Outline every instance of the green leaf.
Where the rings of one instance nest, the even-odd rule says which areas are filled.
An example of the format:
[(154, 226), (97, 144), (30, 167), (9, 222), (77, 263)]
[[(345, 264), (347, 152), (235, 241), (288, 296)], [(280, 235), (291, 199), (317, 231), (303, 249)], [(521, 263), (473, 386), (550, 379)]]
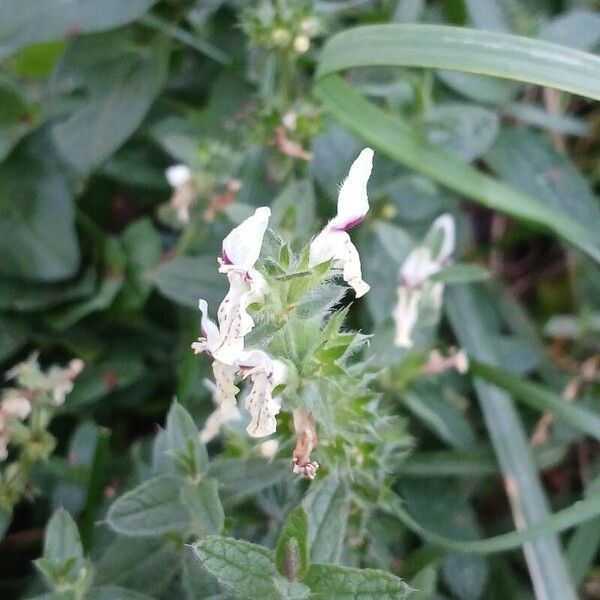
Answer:
[(491, 273), (485, 268), (475, 264), (458, 263), (445, 267), (439, 272), (432, 276), (432, 280), (442, 282), (448, 284), (455, 284), (475, 282), (486, 280), (491, 277)]
[(197, 559), (191, 547), (187, 546), (185, 550), (182, 575), (182, 586), (185, 592), (185, 598), (188, 600), (215, 600), (220, 588), (216, 580), (212, 576)]
[(559, 15), (543, 27), (540, 37), (548, 41), (583, 50), (585, 49), (593, 51), (600, 42), (600, 16), (597, 11), (589, 10), (582, 8), (574, 8)]
[(443, 579), (447, 586), (457, 598), (464, 600), (477, 600), (481, 598), (488, 582), (489, 574), (488, 566), (485, 560), (481, 555), (453, 552), (443, 558), (441, 565), (441, 571)]
[(261, 459), (242, 460), (238, 459), (219, 459), (211, 461), (209, 474), (218, 480), (221, 489), (221, 493), (224, 503), (231, 505), (238, 504), (246, 499), (255, 495), (265, 488), (270, 487), (289, 477), (291, 471), (288, 460), (278, 460), (268, 461)]
[(546, 202), (549, 208), (569, 215), (591, 233), (597, 232), (600, 225), (600, 205), (588, 182), (568, 158), (561, 154), (541, 135), (524, 129), (504, 130), (484, 159), (490, 167), (517, 188)]
[(93, 270), (87, 270), (77, 281), (60, 284), (34, 284), (14, 279), (3, 279), (3, 284), (0, 290), (0, 309), (21, 312), (32, 312), (52, 308), (63, 303), (74, 300), (80, 300), (94, 293), (94, 285), (96, 278)]
[(454, 103), (438, 105), (428, 111), (420, 124), (423, 130), (424, 137), (433, 145), (440, 146), (466, 162), (471, 162), (486, 152), (493, 142), (499, 132), (499, 119), (495, 112), (476, 105)]
[(592, 236), (589, 231), (566, 214), (551, 210), (541, 201), (515, 189), (465, 164), (451, 154), (430, 144), (397, 117), (387, 113), (370, 103), (338, 76), (332, 75), (318, 81), (315, 91), (329, 112), (342, 124), (379, 150), (409, 167), (488, 207), (511, 215), (524, 221), (537, 224), (555, 232), (599, 261), (600, 252), (596, 235)]
[(125, 588), (112, 585), (109, 585), (93, 588), (86, 593), (86, 600), (151, 600), (151, 596), (130, 590)]
[(58, 509), (51, 518), (46, 528), (43, 554), (41, 558), (35, 561), (36, 567), (56, 590), (81, 588), (85, 589), (88, 584), (88, 573), (83, 555), (83, 550), (77, 526), (68, 512), (63, 509)]
[(371, 66), (405, 66), (455, 70), (496, 76), (560, 89), (600, 100), (600, 83), (597, 76), (600, 65), (600, 57), (548, 42), (508, 34), (448, 26), (416, 24), (366, 25), (346, 30), (329, 39), (322, 52), (317, 73), (317, 79), (347, 68)]
[(58, 81), (73, 80), (80, 86), (87, 89), (86, 98), (69, 117), (52, 128), (53, 139), (64, 158), (82, 173), (86, 173), (98, 166), (125, 142), (139, 126), (164, 83), (167, 70), (168, 56), (163, 40), (155, 40), (150, 46), (136, 48), (124, 35), (109, 33), (81, 38), (72, 45), (64, 58), (58, 76)]
[(413, 590), (399, 578), (389, 573), (374, 569), (357, 569), (332, 565), (316, 564), (310, 567), (304, 582), (311, 590), (310, 600), (402, 600), (409, 597)]
[(350, 501), (347, 485), (332, 476), (313, 483), (304, 498), (302, 503), (308, 518), (308, 538), (311, 562), (336, 563), (340, 561), (344, 544)]
[(483, 379), (509, 392), (513, 397), (538, 410), (552, 413), (559, 419), (595, 439), (600, 441), (600, 415), (578, 405), (569, 403), (559, 395), (547, 389), (542, 385), (531, 382), (491, 365), (472, 361), (471, 366), (472, 372)]
[(0, 200), (0, 274), (19, 278), (49, 282), (65, 279), (74, 275), (79, 266), (79, 249), (75, 229), (75, 215), (72, 197), (61, 169), (51, 148), (46, 133), (42, 132), (20, 145), (0, 167), (0, 187), (3, 191)]
[(109, 308), (113, 303), (123, 285), (124, 279), (122, 274), (118, 272), (110, 272), (101, 280), (97, 290), (90, 298), (58, 310), (48, 315), (46, 321), (53, 329), (61, 331), (67, 329), (89, 315), (97, 312), (101, 312)]
[(193, 550), (206, 569), (217, 578), (220, 583), (233, 591), (242, 598), (250, 600), (263, 600), (267, 598), (280, 598), (272, 581), (277, 574), (273, 560), (272, 552), (264, 547), (241, 540), (216, 536), (209, 536), (202, 539), (193, 545)]
[(111, 585), (122, 586), (157, 597), (179, 570), (181, 550), (173, 545), (166, 543), (163, 537), (153, 538), (136, 538), (118, 537), (108, 545), (95, 566), (95, 575), (94, 584), (98, 586)]
[(278, 571), (287, 578), (288, 581), (297, 581), (302, 580), (308, 569), (309, 564), (308, 533), (308, 522), (306, 513), (302, 507), (299, 506), (292, 510), (285, 523), (282, 531), (279, 537), (275, 553), (275, 561)]
[[(510, 481), (511, 505), (515, 519), (525, 527), (532, 527), (550, 517), (550, 508), (535, 467), (522, 423), (510, 398), (503, 391), (476, 378), (475, 387), (486, 425), (504, 477)], [(489, 334), (494, 332), (485, 318), (485, 309), (472, 286), (452, 286), (446, 292), (447, 310), (451, 323), (459, 341), (473, 359), (493, 364), (499, 361)], [(527, 543), (526, 557), (534, 585), (551, 599), (575, 598), (575, 592), (562, 555), (558, 538), (550, 535)]]
[(189, 512), (196, 530), (200, 535), (217, 534), (221, 532), (224, 524), (224, 512), (219, 497), (217, 480), (213, 478), (205, 478), (198, 485), (186, 484), (181, 491), (181, 499), (183, 504)]
[(136, 310), (142, 307), (151, 290), (152, 286), (148, 276), (149, 271), (158, 261), (161, 255), (162, 247), (160, 236), (149, 218), (142, 218), (137, 220), (127, 228), (121, 236), (120, 241), (127, 259), (126, 272), (126, 279), (118, 298), (118, 307), (124, 310)]
[(227, 288), (227, 280), (223, 275), (218, 273), (218, 267), (215, 256), (180, 256), (156, 268), (152, 274), (152, 278), (160, 293), (179, 304), (197, 309), (199, 297), (207, 300), (209, 307), (218, 305), (225, 295)]
[(46, 528), (44, 542), (43, 557), (52, 561), (58, 562), (62, 562), (72, 558), (83, 559), (83, 551), (77, 527), (73, 519), (67, 511), (63, 509), (58, 509), (53, 515)]
[(39, 116), (35, 107), (28, 104), (26, 100), (21, 96), (17, 90), (10, 86), (0, 83), (0, 162), (4, 160), (19, 141), (29, 132), (36, 127), (39, 121)]
[(150, 8), (158, 0), (129, 0), (125, 2), (118, 0), (104, 0), (101, 5), (93, 0), (71, 0), (66, 8), (62, 0), (29, 0), (25, 5), (18, 0), (0, 0), (0, 58), (4, 58), (19, 49), (34, 43), (69, 37), (70, 35), (104, 30), (121, 26), (136, 19)]
[(190, 524), (190, 515), (181, 502), (181, 489), (183, 482), (180, 478), (169, 475), (164, 475), (149, 480), (118, 498), (110, 507), (107, 513), (106, 522), (115, 532), (129, 536), (153, 536), (171, 533), (182, 533), (188, 531)]
[(419, 571), (410, 581), (410, 586), (417, 591), (411, 596), (410, 595), (411, 600), (431, 600), (434, 596), (437, 585), (437, 570), (435, 565), (428, 565)]
[(600, 225), (600, 205), (588, 182), (567, 157), (560, 153), (540, 134), (522, 128), (503, 131), (485, 157), (486, 162), (497, 174), (520, 190), (544, 201), (549, 209), (568, 215), (586, 229), (590, 235), (596, 234)]
[(184, 475), (196, 480), (204, 476), (208, 469), (208, 456), (204, 444), (200, 441), (198, 428), (189, 414), (179, 403), (173, 402), (167, 417), (166, 428), (168, 441), (167, 450), (173, 463), (174, 468)]
[(403, 404), (432, 431), (441, 439), (456, 449), (465, 450), (475, 445), (476, 439), (472, 426), (461, 411), (455, 406), (438, 386), (421, 384), (412, 386), (403, 393)]

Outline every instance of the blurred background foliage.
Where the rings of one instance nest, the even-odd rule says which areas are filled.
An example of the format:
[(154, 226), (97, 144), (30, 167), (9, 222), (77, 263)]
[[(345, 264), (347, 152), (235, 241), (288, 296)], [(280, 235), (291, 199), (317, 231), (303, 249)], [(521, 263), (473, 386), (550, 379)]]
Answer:
[[(4, 517), (0, 547), (0, 595), (19, 598), (34, 580), (31, 560), (40, 554), (44, 526), (55, 507), (65, 506), (80, 523), (85, 548), (98, 559), (97, 581), (112, 582), (118, 567), (107, 552), (108, 534), (96, 526), (112, 496), (146, 477), (151, 439), (175, 395), (200, 425), (213, 407), (203, 382), (210, 366), (189, 351), (198, 331), (197, 298), (218, 304), (226, 289), (215, 268), (222, 237), (257, 206), (272, 206), (272, 225), (294, 244), (306, 242), (333, 210), (339, 184), (360, 149), (370, 143), (376, 150), (368, 220), (355, 237), (371, 292), (352, 306), (351, 325), (374, 335), (368, 351), (373, 364), (385, 370), (378, 383), (387, 405), (402, 417), (396, 439), (406, 450), (396, 457), (392, 482), (414, 519), (436, 534), (459, 540), (476, 540), (541, 520), (597, 488), (600, 343), (600, 207), (600, 110), (596, 102), (545, 86), (453, 70), (384, 66), (370, 55), (378, 50), (364, 37), (322, 47), (334, 35), (360, 25), (428, 23), (523, 36), (593, 53), (600, 47), (600, 6), (595, 0), (343, 0), (335, 1), (135, 0), (117, 1), (0, 0), (0, 359), (4, 371), (37, 348), (45, 364), (81, 357), (87, 365), (51, 426), (59, 445), (53, 457), (34, 471), (26, 498)], [(468, 600), (533, 598), (532, 576), (538, 598), (568, 598), (577, 585), (585, 597), (600, 598), (600, 575), (594, 563), (600, 539), (599, 519), (584, 523), (567, 538), (544, 537), (529, 545), (540, 571), (528, 574), (521, 550), (491, 555), (440, 550), (383, 511), (365, 515), (334, 489), (324, 491), (335, 508), (333, 523), (348, 521), (343, 563), (391, 570), (423, 590), (419, 598)], [(480, 267), (457, 272), (446, 296), (443, 320), (420, 323), (414, 350), (393, 349), (391, 320), (398, 269), (412, 247), (442, 211), (456, 216), (459, 259)], [(252, 458), (248, 439), (232, 433), (222, 447), (229, 464), (227, 487), (239, 534), (272, 546), (288, 506), (300, 497), (285, 468)], [(178, 568), (167, 546), (129, 545), (119, 556), (144, 556), (145, 566), (134, 565), (119, 581), (158, 598), (205, 598), (173, 583)], [(454, 373), (421, 374), (429, 350), (464, 346), (475, 363), (467, 378)], [(187, 164), (193, 176), (188, 219), (180, 217), (164, 170), (175, 163)], [(403, 129), (383, 126), (375, 107), (396, 119)], [(507, 497), (499, 470), (517, 480)], [(354, 66), (341, 81), (330, 73)], [(553, 581), (558, 588), (549, 596), (540, 592)]]

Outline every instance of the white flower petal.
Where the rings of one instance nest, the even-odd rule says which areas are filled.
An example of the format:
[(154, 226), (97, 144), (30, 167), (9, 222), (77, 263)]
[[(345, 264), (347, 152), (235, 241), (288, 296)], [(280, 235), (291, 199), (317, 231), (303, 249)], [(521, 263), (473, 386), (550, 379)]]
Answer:
[(185, 184), (191, 180), (191, 173), (190, 168), (183, 164), (179, 164), (168, 167), (165, 172), (165, 175), (170, 186), (174, 188), (179, 187)]
[(373, 163), (373, 150), (369, 148), (364, 148), (350, 168), (349, 173), (342, 185), (339, 192), (337, 206), (337, 214), (327, 227), (335, 229), (347, 230), (361, 221), (369, 210), (369, 205), (367, 191), (367, 183), (371, 174)]
[(276, 431), (276, 416), (280, 410), (280, 403), (278, 399), (272, 397), (273, 385), (268, 376), (265, 372), (259, 372), (252, 375), (253, 385), (245, 401), (245, 407), (251, 415), (251, 421), (247, 427), (248, 434), (252, 437), (264, 437), (270, 435)]
[[(221, 338), (219, 344), (214, 350), (213, 355), (220, 360), (228, 364), (233, 364), (244, 350), (244, 337), (254, 329), (254, 321), (247, 311), (249, 305), (260, 300), (262, 296), (252, 288), (252, 284), (247, 281), (244, 275), (236, 271), (230, 271), (228, 275), (230, 289), (219, 307), (218, 312), (219, 329)], [(262, 280), (258, 286), (262, 292)]]
[(434, 240), (437, 235), (442, 235), (442, 240), (438, 251), (435, 256), (435, 261), (442, 266), (444, 262), (448, 260), (455, 250), (455, 222), (453, 216), (449, 214), (444, 214), (435, 219), (426, 237), (426, 242), (429, 240)]
[(370, 287), (362, 278), (360, 257), (356, 248), (353, 244), (350, 237), (345, 231), (335, 230), (330, 230), (326, 228), (312, 241), (310, 248), (310, 262), (311, 266), (324, 262), (327, 260), (333, 260), (334, 266), (340, 266), (343, 270), (343, 278), (355, 290), (357, 299), (369, 291)]
[(439, 271), (439, 266), (436, 262), (432, 260), (431, 249), (425, 246), (418, 246), (412, 250), (402, 265), (400, 272), (400, 284), (412, 288), (416, 288), (422, 286), (430, 276)]
[(396, 328), (395, 343), (396, 346), (408, 348), (413, 346), (412, 332), (417, 322), (422, 291), (419, 289), (412, 289), (401, 285), (398, 289), (398, 298), (396, 306), (393, 312), (393, 316)]
[(200, 433), (201, 440), (205, 443), (215, 438), (219, 433), (222, 426), (228, 423), (241, 419), (241, 415), (237, 406), (236, 396), (240, 389), (235, 384), (235, 368), (215, 360), (212, 365), (213, 372), (215, 379), (215, 383), (208, 382), (213, 395), (213, 401), (217, 408), (211, 413), (207, 419), (203, 428)]
[(0, 405), (0, 411), (4, 417), (14, 417), (23, 420), (31, 413), (31, 404), (28, 398), (15, 394), (8, 394), (2, 401)]
[(215, 378), (215, 389), (213, 392), (213, 400), (216, 406), (233, 406), (237, 407), (236, 398), (239, 389), (235, 384), (235, 368), (216, 360), (212, 364), (213, 373)]
[(259, 256), (264, 235), (267, 228), (269, 219), (271, 212), (268, 207), (261, 207), (256, 209), (255, 213), (233, 229), (223, 241), (222, 247), (223, 253), (222, 260), (224, 266), (233, 265), (242, 269), (247, 270), (254, 266)]
[(201, 336), (198, 341), (193, 344), (192, 345), (196, 353), (205, 352), (212, 354), (219, 344), (221, 336), (218, 327), (208, 316), (208, 305), (206, 300), (200, 299), (198, 304), (201, 315)]
[(273, 389), (286, 381), (288, 369), (282, 361), (274, 360), (262, 350), (251, 350), (243, 353), (238, 362), (238, 368), (244, 377), (252, 378), (253, 385), (245, 401), (245, 406), (251, 416), (251, 421), (247, 428), (247, 432), (253, 437), (263, 437), (274, 433), (276, 429), (276, 421), (275, 417), (279, 412), (281, 405), (279, 398), (273, 398)]

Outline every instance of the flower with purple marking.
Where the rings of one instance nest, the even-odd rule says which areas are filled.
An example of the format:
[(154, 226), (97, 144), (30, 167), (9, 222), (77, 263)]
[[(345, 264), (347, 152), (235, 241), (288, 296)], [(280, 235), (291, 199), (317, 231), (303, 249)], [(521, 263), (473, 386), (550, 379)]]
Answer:
[(339, 191), (336, 215), (313, 240), (310, 246), (310, 264), (313, 266), (331, 260), (334, 267), (341, 267), (344, 280), (356, 291), (356, 297), (360, 297), (369, 291), (370, 287), (362, 278), (360, 258), (357, 249), (353, 244), (347, 231), (361, 222), (364, 218), (369, 208), (367, 185), (372, 169), (373, 155), (373, 150), (369, 148), (364, 148), (350, 168), (349, 173)]

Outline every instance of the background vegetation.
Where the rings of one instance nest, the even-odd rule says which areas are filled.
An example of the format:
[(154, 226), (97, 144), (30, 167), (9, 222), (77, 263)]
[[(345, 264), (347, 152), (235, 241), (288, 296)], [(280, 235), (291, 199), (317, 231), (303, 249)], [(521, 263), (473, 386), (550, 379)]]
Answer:
[[(83, 359), (82, 373), (53, 371), (53, 383), (75, 381), (64, 403), (38, 413), (0, 467), (0, 595), (4, 598), (41, 596), (50, 582), (50, 598), (225, 598), (232, 597), (184, 546), (191, 532), (226, 533), (273, 549), (280, 539), (276, 562), (257, 554), (258, 572), (286, 572), (280, 559), (291, 537), (309, 546), (311, 562), (378, 568), (397, 575), (417, 590), (410, 599), (600, 598), (600, 576), (595, 561), (600, 539), (599, 445), (600, 291), (600, 109), (600, 11), (595, 0), (341, 0), (337, 1), (133, 0), (0, 0), (0, 359), (3, 373), (38, 350), (43, 368)], [(279, 451), (269, 462), (244, 432), (231, 428), (207, 447), (211, 462), (196, 448), (187, 414), (201, 427), (213, 406), (204, 383), (211, 365), (189, 350), (199, 330), (198, 297), (216, 307), (227, 289), (215, 266), (223, 236), (258, 206), (271, 206), (271, 227), (300, 248), (334, 212), (338, 186), (362, 146), (376, 150), (368, 219), (353, 236), (372, 292), (353, 303), (350, 292), (339, 302), (350, 307), (349, 327), (373, 335), (364, 354), (374, 371), (372, 386), (393, 421), (393, 454), (382, 456), (380, 444), (355, 442), (364, 463), (349, 474), (326, 468), (311, 486), (290, 473), (290, 427), (278, 431)], [(399, 266), (442, 212), (452, 213), (457, 223), (457, 266), (447, 277), (442, 319), (420, 324), (413, 349), (394, 348), (392, 316)], [(113, 499), (156, 476), (173, 477), (156, 434), (176, 396), (169, 430), (176, 439), (186, 439), (206, 460), (195, 474), (202, 479), (210, 511), (192, 525), (165, 517), (182, 513), (177, 499), (152, 496), (164, 512), (124, 522)], [(311, 598), (398, 598), (397, 580), (390, 575), (388, 591), (371, 588), (365, 572), (344, 591), (342, 584)], [(164, 169), (183, 162), (193, 173), (188, 220), (179, 212)], [(434, 348), (446, 356), (454, 345), (467, 350), (470, 372), (427, 370)], [(247, 585), (240, 597), (304, 598), (294, 586), (273, 591)], [(201, 539), (196, 550), (213, 572), (212, 559), (227, 553), (222, 537), (213, 546)], [(49, 395), (38, 378), (22, 385)], [(43, 550), (44, 529), (54, 515)]]

